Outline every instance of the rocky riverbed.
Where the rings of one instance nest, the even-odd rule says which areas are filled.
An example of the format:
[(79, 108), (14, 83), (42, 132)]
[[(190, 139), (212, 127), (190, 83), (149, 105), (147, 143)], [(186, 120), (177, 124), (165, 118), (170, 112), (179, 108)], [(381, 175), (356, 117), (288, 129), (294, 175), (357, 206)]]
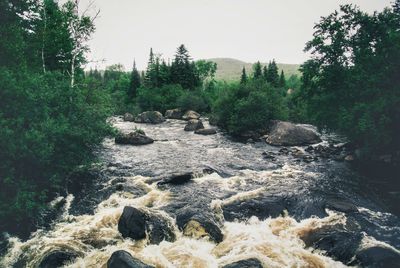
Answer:
[[(98, 153), (101, 163), (94, 167), (96, 178), (94, 182), (82, 183), (76, 190), (51, 202), (58, 212), (53, 222), (34, 233), (26, 242), (14, 237), (3, 237), (0, 267), (118, 267), (345, 267), (349, 266), (370, 267), (397, 267), (400, 262), (400, 219), (388, 210), (382, 200), (351, 167), (349, 155), (341, 138), (333, 135), (321, 135), (320, 144), (285, 147), (272, 146), (262, 141), (247, 143), (234, 142), (218, 129), (214, 135), (200, 135), (184, 130), (187, 121), (171, 119), (154, 124), (127, 122), (116, 116), (111, 122), (123, 133), (127, 134), (140, 128), (155, 142), (140, 146), (115, 143), (114, 139), (106, 139)], [(205, 129), (209, 129), (208, 120), (201, 118)]]

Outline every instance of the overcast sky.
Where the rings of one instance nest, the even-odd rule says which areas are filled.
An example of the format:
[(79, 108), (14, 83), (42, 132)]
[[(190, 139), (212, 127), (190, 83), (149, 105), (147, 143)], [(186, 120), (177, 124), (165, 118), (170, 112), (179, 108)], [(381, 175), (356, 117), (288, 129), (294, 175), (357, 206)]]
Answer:
[[(307, 59), (307, 55), (303, 52), (304, 44), (311, 39), (314, 25), (321, 16), (326, 16), (339, 7), (340, 4), (351, 3), (356, 4), (366, 11), (370, 12), (388, 7), (393, 0), (113, 0), (96, 0), (95, 5), (101, 11), (96, 23), (97, 30), (90, 43), (91, 51), (89, 55), (89, 60), (97, 60), (106, 59), (105, 63), (97, 64), (99, 68), (116, 63), (122, 63), (128, 71), (130, 69), (134, 58), (140, 70), (146, 67), (150, 46), (156, 52), (161, 53), (166, 59), (172, 58), (177, 47), (182, 43), (186, 45), (191, 55), (195, 59), (222, 57), (236, 58), (247, 62), (268, 61), (274, 58), (278, 63), (300, 63)], [(83, 5), (90, 0), (81, 0)]]

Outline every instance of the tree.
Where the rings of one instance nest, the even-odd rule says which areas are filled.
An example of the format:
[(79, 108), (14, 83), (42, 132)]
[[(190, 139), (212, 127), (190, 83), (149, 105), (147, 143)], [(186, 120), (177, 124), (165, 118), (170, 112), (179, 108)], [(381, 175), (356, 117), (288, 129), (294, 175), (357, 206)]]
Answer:
[(262, 67), (260, 62), (259, 61), (257, 62), (253, 65), (253, 77), (254, 79), (258, 79), (262, 78)]
[(217, 68), (217, 64), (215, 62), (203, 60), (199, 60), (195, 62), (195, 68), (199, 79), (203, 85), (208, 81), (212, 81), (214, 79)]
[(277, 87), (279, 86), (279, 77), (278, 68), (276, 63), (274, 59), (272, 62), (269, 62), (268, 67), (268, 69), (266, 77), (267, 82), (271, 84), (272, 86)]
[(265, 81), (267, 81), (268, 73), (268, 68), (266, 64), (263, 68), (263, 77)]
[(393, 8), (394, 12), (400, 15), (400, 0), (395, 0), (395, 2), (393, 4)]
[(137, 90), (141, 85), (141, 81), (139, 71), (137, 70), (135, 61), (134, 60), (133, 66), (132, 73), (131, 71), (130, 85), (128, 91), (128, 98), (131, 100), (136, 97), (137, 91)]
[(189, 55), (188, 51), (182, 43), (178, 48), (171, 66), (171, 79), (172, 83), (180, 84), (183, 88), (191, 90), (200, 85), (200, 80), (198, 75), (196, 69), (195, 63), (191, 62), (191, 59)]
[(279, 87), (284, 88), (286, 87), (286, 81), (284, 73), (284, 72), (282, 69), (279, 79)]
[(242, 84), (242, 85), (247, 83), (247, 79), (248, 80), (245, 67), (243, 67), (242, 70), (241, 78), (240, 80), (240, 84)]

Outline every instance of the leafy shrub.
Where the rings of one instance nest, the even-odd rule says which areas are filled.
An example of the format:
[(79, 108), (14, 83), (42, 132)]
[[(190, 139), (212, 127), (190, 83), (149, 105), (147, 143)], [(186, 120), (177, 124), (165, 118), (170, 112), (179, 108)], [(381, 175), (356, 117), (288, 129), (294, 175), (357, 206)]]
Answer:
[(163, 85), (165, 86), (152, 88), (142, 87), (138, 89), (138, 94), (137, 101), (141, 109), (145, 111), (153, 110), (154, 111), (159, 111), (163, 113), (168, 109), (172, 109), (177, 107), (177, 101), (180, 96), (184, 94), (184, 91), (180, 85)]

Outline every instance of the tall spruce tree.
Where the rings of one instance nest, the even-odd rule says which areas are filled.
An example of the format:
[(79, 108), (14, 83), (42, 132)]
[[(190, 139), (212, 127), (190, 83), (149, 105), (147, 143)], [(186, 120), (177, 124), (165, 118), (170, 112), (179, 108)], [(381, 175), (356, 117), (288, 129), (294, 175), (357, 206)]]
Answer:
[(131, 100), (136, 97), (137, 90), (141, 85), (141, 80), (139, 72), (136, 67), (136, 64), (134, 60), (133, 66), (132, 73), (131, 71), (130, 85), (128, 91), (128, 98)]
[(276, 63), (274, 59), (273, 61), (268, 64), (268, 69), (266, 78), (267, 82), (271, 84), (271, 85), (275, 87), (279, 86), (279, 77), (278, 68)]
[(284, 73), (284, 72), (282, 69), (279, 79), (279, 87), (285, 88), (286, 86), (286, 79)]
[(393, 4), (393, 8), (394, 12), (400, 15), (400, 0), (396, 0)]
[(254, 79), (258, 79), (262, 78), (262, 67), (260, 62), (259, 61), (257, 62), (253, 65), (253, 77)]
[(248, 79), (247, 76), (245, 67), (243, 67), (240, 81), (240, 84), (246, 84)]
[(263, 68), (263, 76), (264, 80), (267, 80), (268, 73), (268, 69), (266, 64)]
[(193, 89), (198, 86), (200, 82), (198, 76), (196, 72), (196, 68), (195, 64), (191, 60), (188, 51), (183, 44), (178, 48), (173, 61), (171, 65), (171, 82), (173, 83), (180, 84), (183, 88), (188, 89)]

